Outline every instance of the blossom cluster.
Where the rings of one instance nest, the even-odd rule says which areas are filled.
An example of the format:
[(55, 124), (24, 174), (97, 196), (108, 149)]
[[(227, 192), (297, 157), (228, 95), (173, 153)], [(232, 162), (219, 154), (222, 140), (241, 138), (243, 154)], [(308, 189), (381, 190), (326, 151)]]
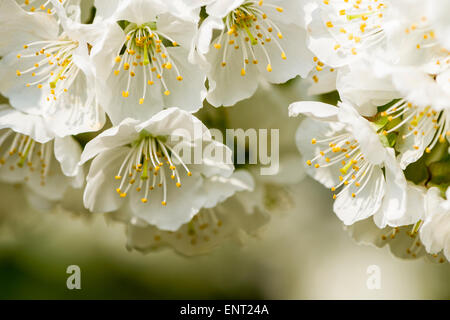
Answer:
[[(48, 210), (58, 207), (72, 212), (101, 213), (127, 226), (127, 248), (145, 252), (168, 246), (185, 255), (206, 254), (227, 239), (256, 234), (269, 220), (274, 209), (286, 202), (280, 183), (295, 184), (300, 182), (303, 170), (331, 190), (336, 214), (359, 240), (403, 249), (399, 256), (415, 257), (428, 253), (436, 261), (450, 260), (450, 124), (450, 23), (446, 16), (450, 9), (448, 0), (95, 0), (93, 10), (82, 0), (1, 0), (0, 5), (0, 92), (7, 100), (0, 108), (0, 180), (4, 183), (20, 184), (26, 198), (33, 207)], [(260, 122), (266, 117), (288, 132), (288, 119), (299, 130), (281, 141), (279, 173), (271, 177), (261, 177), (252, 166), (237, 165), (234, 151), (217, 138), (211, 126), (225, 123), (218, 107), (233, 107), (251, 97), (256, 98), (260, 90), (275, 92), (277, 86), (297, 77), (308, 79), (310, 96), (337, 91), (342, 101), (336, 106), (316, 101), (270, 101), (270, 94), (255, 106), (248, 106), (252, 113), (234, 117), (239, 124), (242, 119), (261, 129), (261, 123), (252, 123), (253, 113)], [(88, 22), (83, 17), (87, 7), (91, 16)]]
[(318, 92), (338, 91), (341, 101), (335, 106), (317, 102), (298, 101), (289, 107), (291, 116), (306, 115), (297, 133), (297, 145), (302, 153), (309, 174), (331, 190), (334, 201), (334, 211), (358, 241), (382, 246), (389, 242), (392, 251), (400, 257), (413, 258), (428, 253), (432, 259), (441, 262), (450, 259), (450, 157), (449, 152), (450, 130), (450, 46), (448, 33), (450, 22), (446, 17), (450, 10), (449, 1), (384, 0), (330, 1), (318, 1), (306, 11), (307, 44), (317, 59), (316, 71), (313, 77), (311, 90)]

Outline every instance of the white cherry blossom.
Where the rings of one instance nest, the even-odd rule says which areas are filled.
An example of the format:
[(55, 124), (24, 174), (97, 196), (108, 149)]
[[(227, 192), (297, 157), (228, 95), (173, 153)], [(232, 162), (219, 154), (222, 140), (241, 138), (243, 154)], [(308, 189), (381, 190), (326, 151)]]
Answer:
[(340, 219), (347, 225), (367, 218), (373, 215), (378, 227), (401, 225), (402, 220), (407, 220), (406, 206), (407, 202), (406, 180), (395, 158), (394, 150), (384, 145), (381, 140), (379, 135), (369, 122), (358, 114), (350, 104), (344, 102), (340, 104), (339, 108), (319, 102), (298, 102), (290, 105), (290, 116), (297, 116), (301, 114), (309, 117), (301, 122), (297, 135), (297, 145), (307, 164), (307, 172), (314, 178), (332, 190), (335, 201), (334, 210)]
[(307, 22), (308, 40), (308, 46), (313, 53), (324, 63), (332, 67), (341, 67), (347, 65), (361, 55), (374, 50), (383, 45), (386, 38), (385, 29), (385, 13), (389, 9), (391, 1), (387, 0), (327, 0), (323, 1), (316, 0), (316, 6)]
[[(233, 172), (230, 150), (224, 145), (213, 140), (207, 128), (196, 118), (188, 113), (177, 108), (171, 108), (158, 113), (148, 120), (143, 122), (131, 119), (124, 119), (119, 125), (105, 131), (88, 143), (82, 155), (82, 163), (94, 158), (89, 171), (84, 197), (85, 206), (93, 212), (111, 212), (117, 210), (128, 202), (134, 215), (163, 230), (175, 231), (183, 224), (191, 220), (200, 209), (213, 207), (217, 202), (222, 201), (234, 193), (233, 188), (227, 188), (226, 180)], [(201, 158), (196, 161), (185, 158), (190, 151), (201, 150)]]
[(22, 183), (26, 186), (28, 199), (33, 198), (41, 202), (49, 201), (51, 202), (60, 201), (69, 188), (80, 188), (84, 180), (83, 169), (78, 164), (81, 153), (81, 147), (72, 137), (68, 136), (63, 138), (55, 137), (54, 133), (48, 129), (48, 124), (39, 116), (25, 114), (6, 105), (2, 105), (0, 109), (0, 181), (8, 183)]
[(104, 24), (103, 33), (91, 50), (91, 54), (96, 70), (96, 78), (97, 94), (100, 102), (115, 125), (128, 117), (145, 120), (165, 107), (177, 107), (192, 112), (200, 108), (206, 92), (204, 85), (205, 75), (203, 71), (195, 65), (188, 62), (188, 57), (197, 28), (198, 17), (194, 19), (189, 13), (182, 16), (177, 15), (176, 2), (165, 2), (154, 0), (137, 0), (133, 1), (121, 1), (117, 4), (117, 8), (110, 17), (102, 20)]
[[(209, 89), (207, 99), (214, 106), (231, 106), (237, 102), (253, 95), (258, 85), (259, 78), (262, 77), (273, 83), (283, 83), (299, 75), (306, 77), (312, 66), (312, 54), (304, 46), (305, 33), (303, 18), (303, 1), (251, 0), (225, 0), (223, 1), (212, 1), (205, 7), (208, 17), (201, 23), (197, 44), (197, 49), (200, 55), (204, 56), (208, 65), (208, 75)], [(214, 30), (219, 30), (216, 37)]]
[(0, 16), (0, 27), (1, 46), (0, 53), (3, 57), (0, 62), (0, 90), (2, 94), (9, 98), (10, 103), (14, 108), (30, 114), (40, 115), (54, 122), (53, 131), (60, 137), (83, 132), (99, 130), (103, 126), (104, 120), (103, 111), (97, 106), (94, 87), (94, 74), (88, 58), (88, 41), (96, 36), (97, 26), (93, 25), (84, 25), (68, 17), (64, 7), (57, 1), (50, 1), (53, 5), (52, 14), (40, 12), (25, 12), (13, 0), (6, 0), (1, 3)]

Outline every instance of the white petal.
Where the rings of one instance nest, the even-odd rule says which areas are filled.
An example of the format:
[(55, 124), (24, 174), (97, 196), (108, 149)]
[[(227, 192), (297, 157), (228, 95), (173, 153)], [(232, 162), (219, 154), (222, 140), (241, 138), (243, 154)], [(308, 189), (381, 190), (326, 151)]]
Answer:
[(84, 194), (83, 201), (86, 208), (93, 212), (97, 212), (101, 213), (114, 211), (120, 208), (124, 204), (125, 200), (118, 195), (116, 191), (117, 180), (115, 178), (123, 159), (130, 150), (126, 147), (110, 149), (102, 153), (93, 160), (87, 178), (87, 182)]
[(381, 206), (383, 197), (385, 193), (385, 182), (382, 170), (379, 167), (375, 166), (367, 184), (361, 192), (356, 197), (352, 197), (349, 188), (342, 191), (335, 201), (333, 208), (336, 214), (346, 225), (350, 225), (358, 221), (363, 220), (375, 214)]
[(206, 126), (197, 118), (191, 114), (183, 110), (176, 108), (168, 108), (156, 114), (152, 117), (136, 126), (136, 130), (140, 131), (144, 130), (156, 136), (179, 136), (191, 141), (202, 138), (208, 140), (212, 139)]
[(0, 128), (11, 128), (13, 131), (18, 132), (31, 137), (34, 140), (38, 142), (43, 143), (47, 142), (54, 138), (54, 134), (47, 125), (42, 117), (35, 115), (26, 114), (14, 109), (7, 105), (0, 105)]
[(209, 16), (220, 17), (218, 18), (223, 18), (232, 11), (241, 5), (244, 1), (245, 0), (223, 0), (221, 1), (215, 1), (208, 5), (206, 9), (207, 12)]
[(386, 148), (382, 144), (378, 135), (372, 126), (371, 123), (359, 115), (355, 109), (348, 102), (340, 103), (339, 118), (340, 121), (348, 125), (352, 132), (355, 139), (357, 139), (363, 154), (367, 160), (376, 165), (381, 164), (384, 160), (386, 156)]
[[(312, 159), (320, 153), (320, 145), (311, 143), (312, 137), (318, 140), (334, 136), (343, 133), (330, 125), (332, 123), (319, 121), (311, 118), (306, 118), (301, 123), (296, 134), (296, 141), (298, 149), (302, 155), (302, 162), (304, 163), (308, 160)], [(306, 172), (316, 180), (323, 184), (328, 188), (337, 185), (339, 181), (340, 170), (342, 166), (340, 162), (327, 167), (322, 166), (318, 168), (311, 166), (306, 167)]]
[[(208, 102), (214, 106), (231, 106), (244, 99), (251, 97), (257, 89), (260, 75), (258, 68), (251, 63), (245, 66), (246, 72), (244, 77), (241, 72), (245, 65), (243, 51), (240, 49), (236, 50), (233, 46), (229, 46), (227, 53), (227, 57), (223, 58), (224, 48), (218, 50), (214, 48), (208, 53), (207, 58), (211, 66), (208, 73), (209, 87), (207, 98)], [(226, 62), (226, 66), (222, 68), (222, 62)]]
[(0, 61), (0, 82), (0, 93), (9, 99), (10, 105), (19, 110), (32, 114), (41, 114), (40, 104), (42, 92), (37, 86), (26, 87), (26, 83), (32, 83), (36, 81), (36, 77), (33, 77), (31, 72), (17, 76), (16, 71), (24, 71), (40, 60), (40, 57), (25, 59), (16, 57), (17, 53), (13, 52), (5, 56)]
[(303, 101), (294, 103), (289, 106), (289, 117), (295, 117), (301, 114), (318, 120), (331, 121), (338, 121), (337, 117), (339, 109), (332, 105), (320, 102), (314, 101)]
[(34, 13), (26, 12), (13, 0), (2, 0), (0, 4), (0, 56), (4, 56), (11, 52), (22, 49), (23, 45), (36, 41), (41, 40), (53, 39), (57, 38), (58, 30), (59, 30), (56, 19), (52, 16), (45, 13)]
[(138, 138), (139, 136), (136, 129), (136, 126), (139, 122), (133, 119), (126, 119), (119, 125), (111, 128), (103, 132), (93, 139), (87, 143), (81, 156), (80, 164), (83, 164), (97, 155), (105, 151), (129, 144), (134, 140)]
[(56, 138), (54, 144), (54, 151), (55, 157), (59, 162), (61, 166), (62, 172), (67, 176), (77, 176), (82, 169), (78, 164), (79, 163), (82, 150), (78, 142), (71, 136), (68, 136), (63, 138)]
[(170, 58), (177, 67), (183, 79), (180, 81), (177, 79), (178, 75), (173, 68), (164, 72), (164, 80), (166, 83), (170, 92), (169, 96), (163, 95), (164, 107), (176, 107), (191, 112), (195, 112), (201, 108), (206, 94), (205, 82), (206, 78), (206, 74), (202, 69), (188, 61), (188, 51), (181, 47), (174, 48), (167, 48)]
[(393, 149), (388, 149), (388, 155), (384, 161), (386, 183), (385, 194), (383, 200), (383, 204), (378, 215), (377, 213), (374, 220), (378, 227), (383, 228), (387, 225), (392, 226), (397, 226), (407, 224), (402, 222), (410, 221), (409, 212), (406, 212), (408, 199), (407, 196), (407, 184), (403, 172), (395, 158), (395, 153)]
[(183, 224), (191, 220), (196, 213), (200, 210), (207, 200), (208, 195), (204, 193), (202, 188), (203, 178), (197, 173), (193, 173), (192, 176), (183, 179), (181, 188), (177, 188), (173, 181), (167, 181), (167, 206), (162, 206), (161, 201), (163, 200), (162, 193), (162, 188), (156, 188), (150, 193), (148, 203), (142, 203), (141, 199), (143, 196), (142, 192), (132, 192), (130, 196), (130, 205), (134, 214), (148, 223), (156, 226), (162, 230), (175, 231)]
[(374, 116), (377, 112), (377, 107), (385, 104), (399, 97), (398, 93), (388, 77), (381, 78), (375, 77), (371, 69), (364, 62), (360, 61), (339, 70), (337, 80), (337, 89), (342, 99), (351, 101), (355, 106), (360, 114), (364, 116)]
[[(265, 79), (272, 83), (283, 83), (297, 76), (306, 77), (313, 66), (313, 54), (306, 48), (304, 44), (306, 40), (306, 34), (304, 29), (294, 24), (285, 24), (277, 23), (283, 37), (281, 40), (275, 34), (271, 42), (265, 42), (264, 47), (269, 55), (272, 71), (268, 72), (266, 69), (268, 62), (265, 55), (259, 46), (255, 48), (255, 54), (259, 62), (258, 67), (261, 73)], [(280, 46), (282, 47), (283, 51), (276, 45), (275, 41), (279, 42)], [(282, 59), (282, 52), (286, 54), (286, 59)]]

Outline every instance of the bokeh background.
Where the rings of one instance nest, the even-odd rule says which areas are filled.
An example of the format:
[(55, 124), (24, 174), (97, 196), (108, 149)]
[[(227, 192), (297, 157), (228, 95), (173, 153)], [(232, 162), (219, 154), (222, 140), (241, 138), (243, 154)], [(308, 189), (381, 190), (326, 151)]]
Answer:
[[(387, 248), (382, 249), (356, 245), (343, 229), (339, 220), (333, 215), (328, 191), (309, 178), (291, 190), (295, 193), (296, 209), (274, 217), (259, 238), (248, 242), (242, 247), (234, 243), (229, 243), (205, 256), (187, 258), (168, 251), (157, 252), (144, 255), (137, 252), (129, 252), (124, 248), (125, 238), (123, 225), (107, 223), (102, 215), (82, 218), (65, 213), (14, 212), (14, 217), (2, 222), (0, 229), (0, 299), (229, 299), (246, 299), (446, 299), (450, 298), (450, 269), (448, 264), (434, 264), (424, 259), (413, 261), (404, 261), (392, 256)], [(66, 267), (73, 264), (81, 266), (81, 290), (67, 290), (66, 285)], [(368, 276), (366, 272), (369, 265), (379, 265), (381, 272), (381, 290), (369, 290), (366, 285)], [(19, 199), (2, 199), (0, 215), (8, 214), (8, 204)]]

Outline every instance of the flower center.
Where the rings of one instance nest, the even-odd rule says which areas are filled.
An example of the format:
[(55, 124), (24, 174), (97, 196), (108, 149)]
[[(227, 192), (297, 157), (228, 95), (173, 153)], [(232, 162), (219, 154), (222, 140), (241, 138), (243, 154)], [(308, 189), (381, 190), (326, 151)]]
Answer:
[(163, 86), (165, 95), (170, 95), (170, 91), (164, 78), (166, 71), (175, 70), (177, 81), (182, 81), (183, 79), (176, 64), (171, 58), (169, 53), (166, 47), (174, 47), (178, 46), (177, 42), (172, 39), (168, 36), (157, 30), (157, 26), (156, 22), (152, 22), (146, 23), (140, 26), (125, 21), (121, 26), (125, 25), (124, 30), (126, 35), (126, 39), (120, 52), (114, 60), (118, 66), (114, 73), (117, 77), (122, 69), (128, 73), (127, 87), (122, 92), (122, 97), (128, 97), (131, 83), (137, 72), (142, 72), (143, 76), (143, 89), (141, 98), (138, 103), (143, 104), (146, 94), (147, 85), (153, 85), (158, 79)]
[[(268, 8), (274, 8), (280, 13), (284, 12), (282, 8), (271, 4), (265, 4), (262, 0), (258, 1), (246, 1), (239, 7), (227, 15), (224, 19), (225, 27), (214, 45), (219, 51), (224, 45), (222, 63), (222, 67), (227, 66), (227, 59), (230, 48), (237, 50), (242, 49), (243, 53), (243, 66), (240, 73), (244, 77), (251, 58), (253, 64), (259, 64), (254, 51), (258, 48), (263, 52), (267, 62), (266, 71), (272, 72), (272, 65), (270, 55), (265, 47), (265, 44), (273, 41), (280, 51), (282, 59), (287, 59), (285, 52), (277, 38), (282, 39), (283, 36), (279, 28), (268, 16), (264, 11)], [(276, 32), (276, 38), (272, 35)]]
[(161, 138), (154, 137), (149, 135), (143, 135), (139, 140), (133, 143), (131, 149), (125, 157), (115, 178), (116, 180), (120, 180), (120, 184), (116, 190), (120, 197), (126, 197), (131, 188), (137, 183), (136, 192), (143, 192), (142, 203), (147, 203), (149, 194), (157, 186), (163, 188), (163, 199), (161, 203), (165, 206), (167, 203), (167, 182), (174, 179), (176, 187), (181, 187), (181, 177), (177, 167), (175, 165), (173, 159), (176, 159), (182, 166), (186, 172), (187, 176), (191, 176), (191, 172), (178, 154), (169, 146), (163, 142)]
[(333, 194), (333, 199), (339, 197), (346, 189), (351, 188), (355, 189), (350, 194), (354, 198), (361, 192), (368, 182), (372, 172), (373, 166), (370, 162), (366, 161), (364, 156), (361, 152), (359, 144), (350, 133), (345, 133), (320, 140), (313, 138), (311, 144), (318, 145), (317, 154), (313, 159), (306, 161), (308, 166), (314, 165), (315, 168), (323, 168), (336, 165), (340, 167), (339, 183), (335, 186), (331, 188), (332, 193), (341, 188), (338, 194)]
[[(42, 144), (35, 141), (28, 136), (7, 129), (0, 132), (0, 152), (1, 156), (0, 161), (0, 166), (8, 165), (11, 171), (24, 169), (25, 165), (29, 168), (29, 172), (33, 174), (39, 167), (40, 169), (41, 185), (44, 186), (47, 175), (48, 177), (52, 158), (53, 148), (53, 142), (50, 142)], [(26, 175), (25, 180), (30, 179)]]
[[(414, 135), (416, 140), (421, 140), (427, 137), (432, 137), (431, 142), (426, 147), (425, 151), (429, 154), (437, 142), (445, 143), (445, 136), (450, 137), (450, 115), (448, 111), (444, 110), (440, 112), (433, 110), (430, 106), (424, 107), (420, 107), (404, 100), (400, 100), (385, 111), (380, 113), (382, 117), (387, 117), (388, 122), (395, 124), (390, 129), (381, 131), (383, 135), (387, 135), (403, 127), (407, 128), (408, 132), (401, 137), (406, 139)], [(417, 142), (413, 147), (418, 151), (420, 147)]]
[(330, 30), (335, 39), (334, 50), (346, 54), (357, 55), (358, 49), (362, 47), (367, 48), (372, 46), (384, 39), (385, 35), (382, 28), (383, 18), (383, 13), (387, 7), (386, 1), (372, 0), (341, 0), (335, 1), (325, 0), (323, 3), (332, 9), (331, 20), (325, 22), (326, 27)]
[(24, 70), (16, 70), (17, 76), (25, 76), (35, 81), (26, 83), (26, 87), (35, 86), (41, 89), (45, 89), (47, 94), (46, 101), (57, 100), (58, 96), (68, 91), (68, 89), (73, 82), (79, 72), (79, 68), (74, 64), (72, 55), (74, 50), (78, 47), (78, 42), (71, 40), (63, 34), (56, 40), (52, 40), (38, 41), (24, 45), (22, 51), (17, 54), (17, 58), (24, 61), (23, 63), (31, 66)]

